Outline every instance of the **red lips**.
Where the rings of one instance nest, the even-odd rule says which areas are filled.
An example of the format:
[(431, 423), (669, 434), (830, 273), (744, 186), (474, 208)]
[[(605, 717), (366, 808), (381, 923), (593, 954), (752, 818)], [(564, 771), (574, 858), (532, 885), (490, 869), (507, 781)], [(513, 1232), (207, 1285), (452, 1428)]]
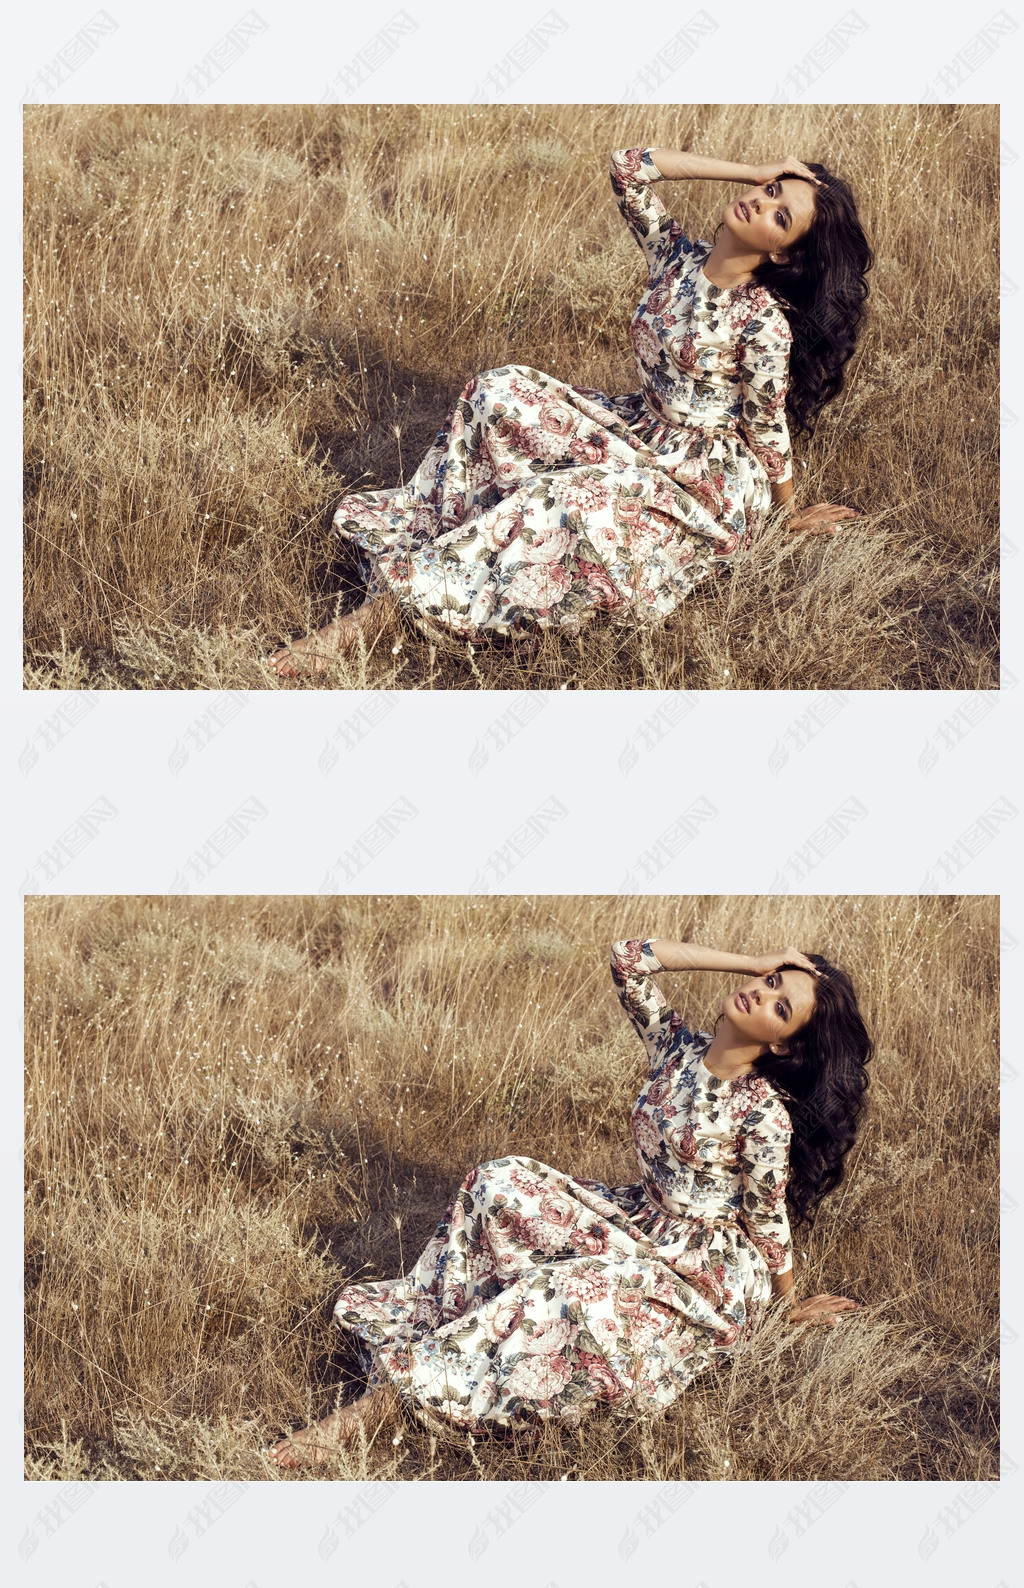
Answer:
[(748, 222), (750, 218), (750, 212), (748, 207), (742, 201), (738, 201), (736, 205), (736, 209), (741, 219)]

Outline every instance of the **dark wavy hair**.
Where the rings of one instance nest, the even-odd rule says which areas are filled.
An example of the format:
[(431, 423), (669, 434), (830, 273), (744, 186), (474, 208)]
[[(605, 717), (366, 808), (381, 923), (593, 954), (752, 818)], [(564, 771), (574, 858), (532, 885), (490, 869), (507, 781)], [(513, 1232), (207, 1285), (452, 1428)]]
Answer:
[(793, 334), (786, 412), (796, 434), (812, 435), (822, 408), (842, 392), (846, 364), (853, 355), (861, 329), (869, 287), (866, 277), (875, 260), (858, 217), (854, 196), (848, 184), (819, 163), (806, 162), (823, 185), (814, 189), (815, 215), (808, 232), (787, 247), (788, 263), (782, 264), (766, 260), (753, 271), (754, 278), (770, 290), (784, 312)]
[(788, 1041), (789, 1053), (780, 1056), (769, 1052), (754, 1062), (754, 1071), (769, 1080), (779, 1092), (793, 1123), (786, 1202), (795, 1223), (812, 1226), (818, 1205), (843, 1179), (846, 1157), (855, 1142), (868, 1081), (866, 1068), (874, 1049), (858, 1007), (855, 989), (848, 975), (817, 953), (807, 956), (822, 974), (815, 982), (815, 1009), (807, 1024)]

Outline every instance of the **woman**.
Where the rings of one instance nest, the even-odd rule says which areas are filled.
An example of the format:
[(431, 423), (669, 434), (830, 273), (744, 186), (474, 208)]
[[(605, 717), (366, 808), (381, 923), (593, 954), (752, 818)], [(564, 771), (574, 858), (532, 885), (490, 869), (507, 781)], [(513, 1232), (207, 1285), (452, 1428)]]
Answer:
[[(751, 1336), (772, 1294), (790, 1299), (789, 1322), (832, 1323), (858, 1302), (824, 1292), (795, 1305), (790, 1220), (810, 1225), (822, 1197), (838, 1185), (857, 1129), (872, 1048), (848, 977), (821, 957), (791, 948), (751, 958), (666, 940), (614, 943), (611, 971), (621, 1002), (646, 1047), (651, 1075), (631, 1115), (641, 1180), (616, 1188), (569, 1175), (527, 1158), (507, 1157), (477, 1167), (463, 1182), (412, 1273), (401, 1279), (350, 1285), (338, 1296), (334, 1316), (368, 1345), (369, 1391), (353, 1404), (272, 1447), (271, 1457), (280, 1467), (320, 1459), (351, 1437), (373, 1404), (376, 1385), (389, 1379), (414, 1406), (471, 1432), (556, 1419), (573, 1426), (597, 1402), (668, 1407), (697, 1372)], [(752, 978), (725, 999), (714, 1032), (692, 1034), (656, 990), (652, 975), (682, 969), (745, 972)]]
[[(789, 426), (809, 435), (823, 406), (842, 389), (844, 368), (855, 348), (872, 257), (848, 186), (823, 168), (789, 157), (749, 166), (676, 151), (632, 149), (611, 156), (612, 186), (622, 213), (644, 253), (650, 281), (631, 325), (641, 391), (623, 397), (572, 386), (527, 367), (504, 367), (476, 376), (464, 389), (414, 477), (404, 488), (353, 493), (334, 515), (335, 529), (358, 549), (368, 594), (358, 611), (277, 652), (268, 664), (279, 677), (314, 668), (373, 631), (382, 610), (376, 596), (390, 590), (405, 609), (465, 639), (554, 628), (573, 635), (597, 611), (658, 621), (667, 616), (697, 581), (751, 543), (773, 503), (789, 515), (790, 529), (829, 534), (854, 511), (828, 502), (794, 511)], [(697, 177), (754, 184), (724, 209), (713, 242), (688, 240), (654, 193), (654, 182)]]

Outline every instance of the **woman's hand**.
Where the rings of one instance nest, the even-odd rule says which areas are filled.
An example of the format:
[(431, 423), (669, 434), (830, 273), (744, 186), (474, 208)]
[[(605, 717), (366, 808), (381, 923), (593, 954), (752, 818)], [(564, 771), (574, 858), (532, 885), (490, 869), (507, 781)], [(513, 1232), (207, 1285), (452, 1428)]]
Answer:
[(827, 1293), (820, 1293), (798, 1304), (789, 1312), (788, 1322), (793, 1325), (802, 1323), (819, 1324), (835, 1326), (839, 1312), (860, 1308), (861, 1304), (850, 1298)]
[(817, 187), (823, 186), (821, 182), (804, 162), (794, 157), (785, 157), (780, 159), (766, 161), (750, 168), (752, 173), (754, 182), (758, 185), (774, 182), (787, 174), (804, 178)]
[(749, 960), (748, 967), (754, 975), (769, 975), (786, 965), (805, 970), (817, 978), (822, 974), (806, 955), (794, 947), (788, 947), (781, 951), (766, 953)]
[(820, 502), (789, 515), (788, 528), (790, 533), (806, 533), (831, 535), (835, 534), (840, 521), (860, 517), (857, 511), (851, 508), (827, 502)]

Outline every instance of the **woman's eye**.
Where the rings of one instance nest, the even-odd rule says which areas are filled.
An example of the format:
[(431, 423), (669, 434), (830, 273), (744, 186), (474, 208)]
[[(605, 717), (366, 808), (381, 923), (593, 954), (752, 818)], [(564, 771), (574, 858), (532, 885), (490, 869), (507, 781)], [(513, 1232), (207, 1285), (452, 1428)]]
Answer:
[(781, 1003), (776, 1005), (776, 1010), (780, 1017), (784, 1021), (785, 1019), (785, 1011), (784, 1007)]

